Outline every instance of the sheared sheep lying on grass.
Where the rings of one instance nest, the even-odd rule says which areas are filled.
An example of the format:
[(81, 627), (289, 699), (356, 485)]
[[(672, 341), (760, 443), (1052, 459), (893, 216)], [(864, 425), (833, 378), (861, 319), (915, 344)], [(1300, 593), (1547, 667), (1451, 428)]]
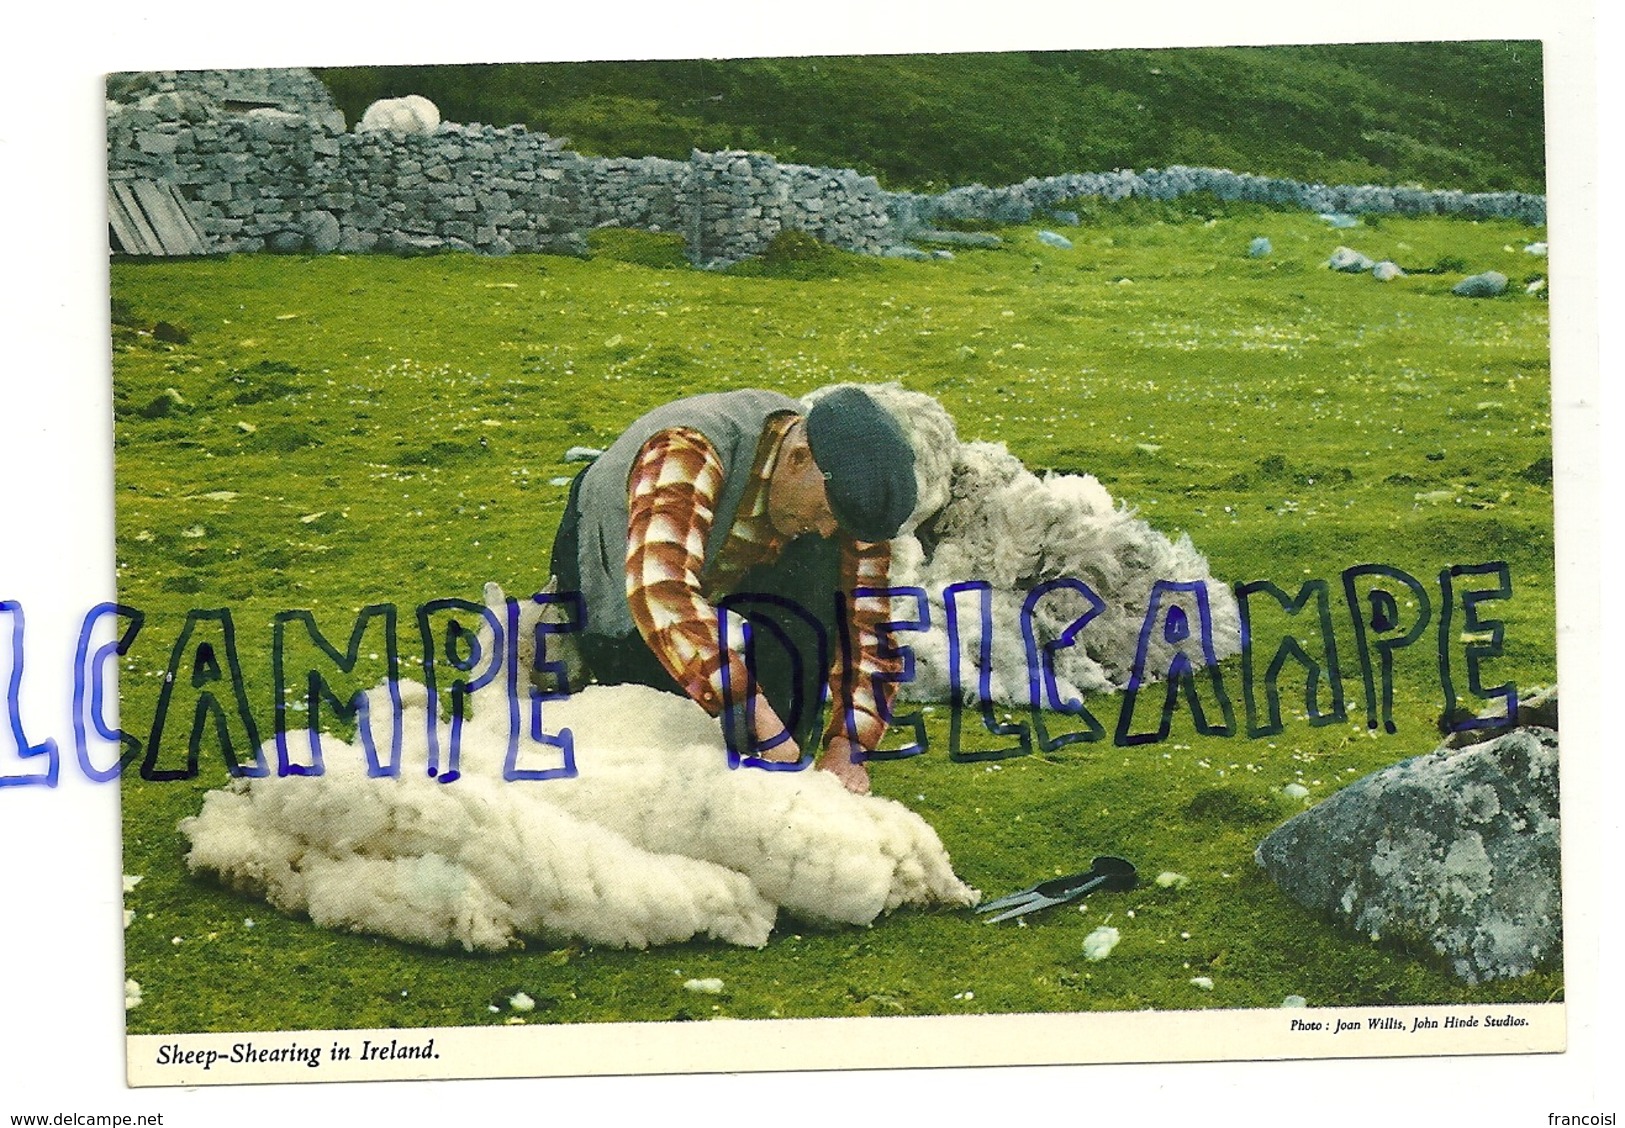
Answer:
[[(207, 795), (201, 813), (180, 824), (191, 844), (187, 865), (325, 927), (384, 935), (427, 945), (498, 951), (528, 936), (636, 948), (702, 937), (753, 947), (765, 945), (779, 909), (808, 921), (865, 924), (899, 905), (973, 904), (977, 893), (960, 882), (937, 835), (922, 819), (893, 800), (852, 795), (828, 772), (729, 771), (718, 724), (688, 700), (639, 686), (593, 687), (545, 707), (546, 731), (573, 730), (577, 778), (506, 782), (508, 717), (502, 688), (475, 693), (462, 733), (460, 778), (446, 784), (426, 776), (428, 697), (423, 687), (403, 682), (404, 766), (399, 778), (368, 778), (362, 749), (324, 736), (324, 776), (241, 780)], [(520, 766), (557, 765), (559, 752), (521, 738)], [(381, 687), (369, 696), (373, 717), (388, 716), (388, 695)], [(442, 751), (450, 734), (439, 726)]]
[[(1083, 581), (1106, 604), (1072, 645), (1054, 652), (1055, 686), (1062, 700), (1122, 689), (1128, 682), (1155, 581), (1198, 582), (1205, 593), (1216, 660), (1240, 651), (1240, 628), (1232, 591), (1209, 575), (1207, 563), (1185, 534), (1173, 541), (1117, 502), (1092, 474), (1032, 474), (1002, 443), (960, 442), (952, 419), (934, 398), (890, 384), (862, 387), (895, 418), (915, 448), (919, 503), (895, 544), (891, 585), (923, 587), (931, 602), (931, 630), (898, 634), (897, 641), (911, 647), (917, 657), (916, 678), (899, 689), (904, 698), (919, 701), (949, 701), (949, 642), (942, 596), (949, 584), (982, 580), (991, 585), (991, 700), (1006, 705), (1027, 703), (1029, 663), (1021, 625), (1022, 608), (1029, 592), (1045, 581), (1067, 576)], [(1054, 643), (1088, 606), (1082, 594), (1060, 589), (1035, 605), (1035, 643)], [(968, 701), (977, 693), (975, 665), (982, 638), (974, 598), (966, 595), (961, 608), (961, 692)], [(1160, 630), (1149, 632), (1145, 666), (1154, 676), (1166, 670), (1174, 647)], [(915, 618), (913, 600), (897, 600), (893, 608), (897, 619)], [(1193, 624), (1197, 613), (1189, 600), (1183, 604)], [(811, 402), (833, 389), (824, 388), (808, 397)]]

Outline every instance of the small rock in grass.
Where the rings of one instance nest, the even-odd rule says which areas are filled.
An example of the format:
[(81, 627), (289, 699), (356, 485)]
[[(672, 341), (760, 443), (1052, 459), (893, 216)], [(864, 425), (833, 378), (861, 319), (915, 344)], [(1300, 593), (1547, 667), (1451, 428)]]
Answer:
[(1190, 978), (1189, 983), (1193, 986), (1201, 990), (1210, 991), (1214, 989), (1214, 982), (1210, 977), (1204, 976)]
[(1182, 874), (1171, 871), (1164, 871), (1155, 877), (1155, 882), (1159, 887), (1176, 889), (1183, 888), (1189, 884), (1189, 878)]
[(1273, 249), (1271, 241), (1263, 236), (1252, 239), (1248, 248), (1248, 256), (1254, 258), (1262, 258), (1267, 257), (1271, 254)]
[(1354, 227), (1359, 224), (1359, 220), (1354, 216), (1342, 213), (1320, 213), (1318, 218), (1328, 223), (1334, 229), (1345, 229)]
[(563, 462), (568, 463), (588, 463), (596, 461), (604, 453), (601, 449), (578, 445), (568, 448), (564, 455)]
[(1472, 297), (1477, 298), (1498, 296), (1506, 290), (1508, 280), (1505, 275), (1495, 271), (1487, 271), (1464, 279), (1451, 289), (1451, 293), (1458, 296)]
[(125, 988), (125, 1007), (127, 1011), (140, 1005), (142, 1001), (141, 988), (138, 982), (132, 979), (126, 979)]
[(521, 991), (516, 993), (508, 999), (509, 1006), (514, 1010), (524, 1012), (533, 1011), (536, 1006), (534, 999), (525, 992)]
[(1060, 249), (1072, 249), (1072, 242), (1064, 236), (1049, 230), (1040, 230), (1037, 235), (1038, 239), (1046, 245)]
[(691, 992), (707, 994), (721, 994), (724, 988), (724, 982), (718, 978), (695, 978), (686, 980), (683, 985), (684, 989)]
[(1114, 927), (1102, 925), (1096, 928), (1086, 936), (1083, 945), (1083, 953), (1086, 959), (1092, 962), (1098, 962), (1107, 958), (1121, 939), (1119, 930)]
[(1294, 994), (1286, 996), (1282, 1001), (1280, 1005), (1284, 1008), (1303, 1008), (1308, 1006), (1307, 1001), (1303, 996)]
[(1282, 788), (1283, 794), (1291, 798), (1300, 799), (1307, 797), (1309, 794), (1309, 790), (1301, 784), (1295, 783), (1289, 783)]
[(1545, 257), (1547, 254), (1548, 247), (1546, 242), (1535, 242), (1524, 247), (1524, 253), (1541, 257)]
[(123, 892), (126, 894), (133, 892), (136, 886), (144, 879), (142, 875), (129, 875), (123, 875)]
[(1387, 282), (1405, 275), (1404, 271), (1395, 263), (1390, 260), (1385, 260), (1375, 264), (1372, 268), (1373, 277), (1379, 282)]
[(1375, 262), (1359, 252), (1345, 246), (1338, 246), (1325, 264), (1334, 271), (1352, 273), (1363, 273), (1373, 269)]
[(176, 407), (184, 403), (179, 394), (172, 389), (166, 389), (164, 393), (155, 397), (142, 407), (139, 411), (140, 417), (148, 419), (156, 419), (165, 417)]

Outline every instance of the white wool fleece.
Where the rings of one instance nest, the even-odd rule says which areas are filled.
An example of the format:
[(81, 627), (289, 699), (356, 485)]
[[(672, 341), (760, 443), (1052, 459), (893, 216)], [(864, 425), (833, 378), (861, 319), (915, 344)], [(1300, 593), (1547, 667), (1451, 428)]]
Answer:
[[(945, 409), (935, 399), (894, 384), (858, 385), (893, 416), (915, 450), (919, 503), (894, 545), (891, 585), (924, 588), (931, 603), (931, 630), (898, 634), (897, 641), (912, 648), (917, 658), (915, 678), (898, 689), (903, 699), (937, 703), (951, 698), (944, 590), (955, 582), (984, 581), (992, 585), (991, 701), (1006, 706), (1028, 702), (1029, 664), (1020, 620), (1027, 593), (1041, 583), (1064, 576), (1082, 580), (1106, 605), (1071, 646), (1054, 652), (1056, 688), (1063, 700), (1120, 690), (1128, 684), (1155, 581), (1201, 582), (1208, 600), (1215, 660), (1240, 651), (1240, 622), (1230, 587), (1211, 577), (1207, 562), (1184, 533), (1172, 540), (1115, 500), (1094, 475), (1033, 473), (1001, 443), (961, 442)], [(976, 662), (982, 640), (975, 598), (961, 596), (960, 697), (970, 703), (977, 699)], [(1056, 592), (1045, 597), (1034, 611), (1037, 643), (1055, 642), (1087, 605), (1076, 593)], [(1174, 650), (1158, 629), (1149, 633), (1145, 671), (1151, 680), (1167, 669)], [(897, 619), (915, 618), (914, 600), (901, 598), (893, 606)], [(1180, 594), (1178, 600), (1196, 627), (1192, 597)], [(825, 387), (806, 397), (809, 404), (834, 389)]]
[[(701, 936), (756, 948), (766, 943), (779, 907), (802, 919), (864, 925), (901, 904), (973, 904), (977, 894), (958, 880), (934, 830), (893, 800), (851, 795), (828, 772), (729, 771), (718, 725), (688, 700), (639, 686), (593, 687), (544, 709), (547, 730), (572, 729), (578, 778), (508, 782), (501, 775), (508, 740), (505, 702), (488, 689), (472, 698), (473, 715), (462, 731), (462, 778), (444, 784), (425, 776), (427, 696), (421, 686), (402, 682), (404, 743), (401, 777), (369, 779), (361, 747), (324, 736), (324, 776), (242, 781), (207, 795), (201, 812), (180, 825), (192, 844), (187, 865), (326, 927), (379, 934), (426, 945), (497, 951), (527, 936), (638, 948)], [(521, 752), (521, 763), (557, 762), (557, 751), (532, 747)], [(387, 694), (372, 693), (374, 716), (387, 716)]]

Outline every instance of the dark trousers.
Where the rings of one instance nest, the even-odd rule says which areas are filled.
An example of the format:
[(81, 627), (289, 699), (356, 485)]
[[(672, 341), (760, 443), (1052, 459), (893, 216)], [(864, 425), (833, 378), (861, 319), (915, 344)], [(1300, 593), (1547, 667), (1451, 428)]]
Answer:
[[(840, 646), (835, 600), (840, 580), (840, 546), (837, 540), (808, 535), (788, 543), (777, 559), (751, 569), (722, 604), (750, 623), (750, 646), (734, 630), (727, 641), (731, 650), (743, 652), (759, 689), (806, 753), (816, 750), (828, 674), (835, 649)], [(590, 675), (601, 684), (641, 684), (687, 696), (637, 631), (620, 638), (593, 632), (593, 608), (587, 607), (586, 630), (579, 636), (580, 654)], [(579, 494), (582, 475), (576, 475), (553, 547), (551, 565), (560, 592), (579, 591)], [(746, 686), (733, 685), (729, 694), (737, 703), (745, 700)], [(737, 739), (744, 752), (742, 728)]]

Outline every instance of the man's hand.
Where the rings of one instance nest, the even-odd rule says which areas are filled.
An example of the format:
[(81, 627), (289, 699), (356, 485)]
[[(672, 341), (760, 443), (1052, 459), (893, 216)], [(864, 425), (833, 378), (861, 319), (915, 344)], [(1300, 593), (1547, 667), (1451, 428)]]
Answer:
[(870, 789), (869, 774), (865, 762), (854, 758), (862, 753), (862, 749), (844, 736), (838, 736), (831, 739), (818, 760), (816, 768), (833, 773), (848, 790), (856, 794), (867, 794)]

